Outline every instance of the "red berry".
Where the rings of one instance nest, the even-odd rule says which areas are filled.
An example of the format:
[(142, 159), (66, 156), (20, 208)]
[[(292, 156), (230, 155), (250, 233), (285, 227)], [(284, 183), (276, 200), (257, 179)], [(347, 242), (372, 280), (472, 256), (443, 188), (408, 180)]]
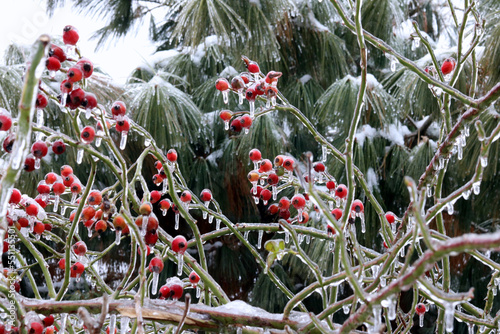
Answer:
[(254, 61), (249, 60), (247, 57), (243, 56), (242, 58), (245, 63), (245, 65), (250, 73), (259, 73), (260, 71), (260, 69), (257, 63)]
[(72, 82), (68, 80), (65, 80), (61, 82), (60, 89), (62, 93), (68, 93), (72, 91), (73, 87), (73, 86)]
[(279, 206), (281, 210), (288, 210), (290, 206), (290, 199), (289, 201), (288, 197), (282, 197), (279, 201)]
[[(3, 144), (3, 148), (7, 153), (11, 153), (12, 151), (16, 136), (15, 133), (11, 133), (4, 139)], [(0, 123), (0, 129), (2, 125)]]
[(287, 220), (291, 215), (289, 210), (287, 209), (280, 209), (279, 212), (279, 216), (284, 219)]
[(43, 180), (41, 181), (40, 181), (37, 187), (37, 190), (39, 194), (49, 194), (51, 190), (51, 189), (50, 185), (46, 184), (47, 183)]
[(455, 59), (451, 58), (446, 58), (441, 67), (441, 70), (444, 75), (446, 75), (450, 73), (455, 69), (456, 63)]
[(336, 233), (334, 227), (330, 225), (327, 225), (327, 230), (329, 234), (334, 234)]
[(232, 112), (228, 110), (222, 110), (221, 112), (220, 110), (219, 117), (224, 121), (228, 121), (230, 120), (232, 116)]
[(71, 45), (76, 45), (79, 39), (79, 35), (77, 29), (70, 25), (68, 25), (64, 27), (63, 32), (63, 36), (62, 34), (64, 44)]
[(163, 210), (168, 210), (171, 206), (171, 204), (170, 200), (166, 199), (162, 200), (161, 200), (159, 204), (160, 205), (160, 209)]
[(179, 281), (172, 283), (169, 284), (170, 292), (170, 297), (175, 300), (177, 300), (182, 297), (183, 292), (183, 288), (182, 283), (179, 279)]
[(250, 73), (246, 72), (242, 72), (244, 73), (240, 73), (240, 75), (244, 83), (247, 84), (253, 79)]
[(157, 185), (158, 185), (162, 183), (164, 179), (160, 174), (155, 174), (154, 176), (153, 174), (152, 181)]
[(7, 131), (11, 128), (12, 124), (12, 118), (9, 112), (6, 110), (2, 108), (0, 108), (0, 131)]
[(52, 190), (55, 195), (59, 195), (63, 194), (66, 189), (66, 186), (60, 181), (56, 181), (52, 186)]
[(291, 171), (293, 171), (295, 164), (295, 162), (293, 158), (289, 157), (283, 159), (283, 166), (286, 170)]
[(56, 140), (52, 145), (52, 149), (53, 153), (59, 155), (64, 153), (66, 149), (65, 143), (61, 140)]
[(229, 89), (229, 83), (227, 79), (223, 78), (218, 78), (215, 84), (216, 89), (220, 91), (225, 91)]
[(31, 148), (31, 152), (35, 158), (41, 159), (43, 157), (48, 153), (48, 149), (47, 144), (43, 141), (38, 141), (34, 143)]
[(155, 257), (150, 261), (148, 269), (149, 267), (150, 272), (155, 273), (159, 273), (163, 270), (164, 266), (163, 260), (162, 259), (158, 257)]
[(150, 195), (151, 203), (153, 203), (153, 204), (157, 202), (161, 199), (162, 193), (159, 191), (156, 190), (152, 191)]
[(9, 204), (19, 204), (19, 203), (21, 200), (22, 196), (20, 191), (16, 188), (12, 188), (11, 194), (9, 202)]
[(85, 78), (89, 78), (92, 75), (93, 71), (93, 65), (91, 61), (87, 59), (83, 58), (76, 63), (76, 66), (80, 68), (82, 71)]
[(65, 270), (65, 259), (63, 258), (59, 260), (58, 265), (61, 270)]
[(250, 160), (254, 162), (260, 161), (262, 158), (262, 156), (260, 150), (256, 149), (252, 149), (249, 153)]
[(61, 63), (59, 59), (55, 57), (49, 57), (46, 61), (46, 66), (49, 71), (58, 71), (61, 67)]
[(393, 212), (389, 211), (385, 213), (385, 216), (387, 220), (390, 224), (393, 224), (397, 219), (397, 217)]
[(258, 94), (257, 93), (255, 89), (255, 86), (252, 86), (247, 89), (245, 96), (248, 101), (253, 102), (254, 102)]
[(335, 192), (335, 195), (338, 197), (342, 199), (346, 197), (347, 195), (347, 188), (344, 184), (340, 184), (337, 188)]
[(85, 221), (91, 220), (95, 215), (96, 214), (96, 210), (91, 206), (86, 206), (82, 211), (82, 220)]
[(331, 193), (334, 189), (335, 191), (336, 186), (335, 182), (331, 180), (329, 181), (327, 181), (326, 186), (327, 188)]
[(81, 135), (81, 139), (86, 143), (90, 143), (94, 140), (95, 136), (95, 132), (94, 128), (90, 126), (87, 126), (82, 130)]
[(233, 90), (237, 91), (241, 91), (245, 87), (245, 83), (242, 77), (240, 76), (235, 76), (231, 81), (231, 86)]
[(70, 189), (73, 194), (80, 194), (82, 190), (82, 185), (78, 182), (73, 182), (75, 183), (71, 184)]
[(163, 285), (165, 286), (160, 287), (159, 291), (160, 295), (160, 299), (165, 299), (170, 297), (170, 289), (167, 285)]
[(97, 107), (97, 101), (96, 96), (92, 93), (86, 92), (84, 98), (81, 103), (81, 106), (88, 110), (89, 109), (91, 110)]
[(87, 201), (89, 205), (97, 205), (101, 204), (102, 200), (102, 195), (100, 191), (96, 190), (90, 192), (88, 197)]
[(82, 241), (78, 241), (80, 242), (75, 243), (72, 247), (74, 253), (78, 256), (83, 256), (87, 252), (87, 248), (86, 244)]
[(351, 210), (355, 212), (356, 213), (363, 213), (364, 211), (364, 206), (362, 202), (359, 200), (357, 199), (353, 201), (351, 208)]
[(77, 262), (71, 266), (70, 276), (73, 277), (77, 277), (81, 276), (84, 271), (85, 268), (83, 264), (79, 262)]
[(56, 332), (56, 328), (55, 330), (54, 326), (48, 326), (47, 328), (46, 326), (45, 333), (46, 334), (54, 334)]
[(274, 215), (278, 213), (279, 211), (279, 206), (277, 204), (273, 204), (269, 206), (268, 211), (271, 215)]
[(158, 234), (155, 230), (154, 234), (153, 232), (147, 232), (144, 238), (146, 244), (154, 246), (156, 243), (158, 239)]
[(80, 88), (73, 90), (69, 95), (69, 96), (71, 100), (71, 104), (72, 104), (78, 107), (79, 106), (80, 106), (85, 98), (85, 94), (86, 94), (84, 90)]
[(341, 216), (342, 218), (343, 211), (339, 208), (334, 209), (332, 212), (331, 212), (333, 216), (334, 216), (336, 220), (340, 220)]
[(272, 173), (268, 175), (267, 181), (269, 185), (277, 185), (279, 181), (279, 178), (277, 174), (273, 173)]
[(151, 214), (152, 210), (152, 206), (149, 202), (146, 202), (142, 203), (139, 209), (139, 213), (142, 215), (147, 216)]
[(95, 229), (99, 234), (101, 234), (106, 231), (107, 227), (107, 223), (103, 220), (100, 220), (96, 222)]
[(83, 77), (83, 73), (80, 68), (76, 67), (72, 67), (68, 69), (67, 73), (67, 77), (70, 82), (73, 83), (80, 81)]
[(191, 201), (192, 197), (190, 192), (186, 190), (187, 191), (182, 192), (180, 196), (181, 201), (185, 203), (189, 203)]
[(319, 173), (322, 172), (324, 172), (326, 168), (325, 169), (325, 165), (321, 162), (315, 162), (313, 165), (314, 170)]
[(126, 112), (126, 106), (124, 102), (120, 101), (115, 101), (117, 102), (114, 102), (111, 108), (112, 114), (115, 117), (120, 116), (124, 116)]
[(258, 95), (264, 95), (266, 91), (266, 85), (264, 81), (262, 80), (256, 84), (255, 87), (255, 93)]
[(63, 165), (60, 170), (61, 176), (67, 176), (73, 174), (73, 170), (71, 166), (67, 165)]
[(128, 133), (128, 132), (130, 129), (130, 125), (128, 119), (125, 117), (116, 122), (116, 126), (115, 127), (118, 132), (124, 132)]
[(195, 285), (200, 281), (200, 277), (199, 276), (196, 272), (192, 271), (189, 276), (189, 281), (194, 285)]
[(36, 101), (36, 108), (40, 109), (44, 109), (48, 104), (48, 101), (46, 95), (42, 93), (38, 93)]
[(271, 171), (273, 166), (271, 161), (268, 159), (263, 159), (260, 165), (259, 172), (262, 173), (266, 173)]
[(253, 121), (249, 115), (243, 115), (240, 120), (242, 127), (247, 129), (251, 126)]
[(34, 225), (33, 232), (36, 234), (41, 235), (44, 231), (45, 230), (45, 226), (44, 224), (40, 222), (36, 222)]
[(293, 196), (291, 202), (293, 206), (297, 209), (303, 209), (305, 206), (306, 205), (306, 201), (303, 195), (299, 194), (297, 194)]
[(52, 57), (57, 58), (61, 63), (64, 62), (67, 58), (65, 53), (62, 48), (59, 47), (53, 44), (51, 45), (51, 49), (49, 52), (49, 56)]
[(203, 189), (200, 195), (200, 200), (204, 202), (206, 202), (211, 201), (212, 197), (212, 192), (208, 189)]
[(43, 322), (44, 326), (48, 327), (53, 325), (54, 321), (54, 319), (53, 315), (50, 315), (46, 316), (43, 320)]
[(415, 310), (416, 312), (419, 316), (425, 314), (426, 310), (426, 306), (422, 303), (418, 303), (416, 306)]
[(243, 128), (241, 122), (241, 117), (238, 117), (234, 118), (230, 125), (231, 130), (235, 132), (241, 132), (242, 128)]
[(187, 247), (187, 242), (185, 238), (183, 236), (179, 235), (180, 236), (176, 236), (172, 241), (172, 251), (176, 253), (182, 254), (186, 251)]
[(266, 202), (270, 200), (272, 196), (272, 192), (268, 189), (266, 188), (267, 189), (263, 189), (260, 194), (261, 199)]
[(274, 82), (277, 82), (278, 78), (282, 76), (282, 72), (270, 71), (266, 76), (265, 81), (266, 83), (270, 84)]
[(302, 219), (298, 221), (300, 222), (298, 223), (304, 224), (308, 222), (309, 218), (309, 214), (307, 212), (303, 211), (304, 212), (301, 212)]
[(33, 155), (32, 154), (28, 154), (25, 160), (23, 169), (28, 172), (32, 172), (35, 168), (35, 159)]
[(171, 163), (172, 161), (172, 163), (177, 161), (177, 153), (175, 149), (170, 149), (167, 153), (167, 158)]
[(41, 323), (37, 322), (32, 322), (34, 323), (31, 323), (28, 333), (31, 334), (42, 334), (44, 329), (44, 327)]

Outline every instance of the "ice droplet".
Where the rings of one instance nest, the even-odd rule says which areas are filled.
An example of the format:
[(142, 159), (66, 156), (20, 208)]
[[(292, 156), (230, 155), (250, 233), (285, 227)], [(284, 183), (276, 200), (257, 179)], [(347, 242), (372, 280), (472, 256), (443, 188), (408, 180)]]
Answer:
[(122, 234), (121, 230), (118, 230), (117, 228), (116, 233), (115, 244), (118, 245), (120, 244), (121, 238), (121, 234)]
[(151, 144), (151, 139), (147, 137), (145, 137), (144, 140), (144, 145), (145, 147), (149, 147)]
[(473, 188), (473, 192), (475, 195), (479, 195), (480, 191), (480, 187), (481, 181), (476, 181), (478, 182), (474, 182), (472, 186)]
[(77, 156), (76, 160), (77, 164), (81, 164), (83, 160), (83, 156), (84, 152), (83, 148), (78, 148), (77, 151)]
[(311, 237), (308, 233), (305, 238), (306, 238), (306, 244), (310, 244), (311, 238)]
[(255, 117), (255, 103), (254, 101), (250, 101), (249, 103), (250, 109), (250, 118), (253, 120)]
[(396, 70), (396, 66), (398, 62), (399, 61), (395, 58), (397, 57), (392, 56), (390, 63), (390, 66), (391, 72), (395, 72)]
[(109, 333), (113, 333), (114, 334), (115, 330), (116, 322), (116, 316), (115, 314), (111, 314), (110, 316), (109, 329)]
[(60, 331), (58, 331), (62, 334), (66, 333), (65, 332), (66, 325), (67, 319), (67, 314), (65, 313), (63, 314), (61, 314), (61, 324)]
[(238, 92), (239, 100), (239, 105), (243, 104), (244, 98), (245, 96), (243, 90), (239, 90)]
[(179, 253), (177, 255), (178, 266), (177, 275), (180, 276), (182, 275), (183, 266), (184, 262), (183, 254)]
[(419, 326), (422, 327), (423, 327), (424, 323), (424, 315), (426, 314), (420, 314), (419, 317)]
[[(36, 123), (38, 127), (39, 127), (43, 126), (44, 122), (44, 110), (39, 108), (37, 108), (36, 113), (37, 119)], [(37, 135), (38, 137), (38, 132)]]
[(394, 298), (390, 298), (389, 301), (388, 312), (388, 316), (389, 320), (395, 320), (396, 318), (396, 301)]
[(215, 216), (210, 215), (209, 214), (208, 219), (209, 224), (212, 224), (214, 217)]
[(229, 130), (229, 121), (224, 121), (224, 128), (226, 131)]
[(124, 334), (128, 332), (129, 323), (131, 318), (123, 316), (121, 319), (120, 334)]
[(384, 276), (383, 274), (380, 278), (380, 283), (381, 287), (385, 287), (387, 282), (385, 274)]
[(290, 240), (290, 233), (287, 231), (285, 231), (285, 243), (288, 244)]
[(261, 249), (262, 245), (263, 232), (264, 232), (263, 230), (259, 230), (258, 233), (258, 239), (257, 248), (260, 249)]
[(196, 287), (196, 298), (200, 298), (201, 293), (201, 289), (199, 285), (197, 286)]
[(35, 166), (34, 164), (35, 169), (40, 169), (41, 165), (41, 159), (37, 158), (35, 158)]
[(222, 91), (223, 99), (224, 104), (228, 104), (229, 100), (229, 94), (228, 90), (224, 90), (226, 91)]
[(60, 201), (60, 197), (59, 195), (55, 195), (54, 197), (53, 212), (57, 212), (58, 210), (59, 203)]
[(219, 230), (220, 229), (221, 219), (216, 219), (216, 230)]
[(178, 230), (179, 226), (179, 213), (175, 213), (175, 227), (174, 225), (175, 230)]
[(445, 309), (445, 321), (446, 331), (450, 333), (452, 333), (454, 328), (454, 307), (453, 303), (449, 303), (447, 301), (444, 305)]
[(244, 239), (247, 240), (248, 240), (249, 232), (250, 231), (245, 231), (244, 234)]
[(448, 215), (453, 215), (454, 209), (453, 203), (452, 202), (448, 202), (446, 205)]
[(326, 145), (322, 145), (322, 161), (325, 162), (327, 161), (327, 156), (328, 152), (327, 147)]
[(350, 306), (347, 304), (345, 304), (342, 306), (344, 314), (348, 314), (350, 309)]
[(470, 196), (471, 192), (471, 191), (472, 190), (469, 189), (465, 190), (462, 194), (462, 198), (463, 196), (464, 200), (468, 200)]
[(360, 212), (362, 213), (359, 213), (358, 217), (360, 218), (361, 222), (361, 232), (364, 233), (366, 232), (365, 220), (364, 213)]
[(433, 186), (431, 184), (427, 184), (426, 188), (427, 192), (427, 197), (432, 197), (433, 195)]
[(120, 147), (119, 145), (120, 149), (120, 150), (124, 150), (126, 146), (127, 141), (128, 133), (127, 131), (122, 131), (121, 134)]
[(481, 156), (480, 161), (481, 165), (483, 168), (487, 167), (488, 163), (488, 157), (486, 156)]
[(474, 325), (473, 323), (469, 323), (468, 326), (468, 333), (470, 334), (474, 334)]
[(373, 308), (373, 327), (375, 331), (377, 331), (381, 323), (381, 312), (382, 310), (380, 305), (374, 305)]
[(163, 184), (162, 193), (167, 193), (168, 191), (168, 178), (166, 178), (163, 180)]

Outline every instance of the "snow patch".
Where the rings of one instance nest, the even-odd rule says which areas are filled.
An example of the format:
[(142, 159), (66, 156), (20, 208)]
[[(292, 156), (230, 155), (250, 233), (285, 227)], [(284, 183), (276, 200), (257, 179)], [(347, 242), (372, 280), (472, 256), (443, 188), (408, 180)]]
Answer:
[(382, 130), (379, 131), (380, 136), (389, 140), (394, 144), (402, 146), (404, 146), (404, 136), (411, 133), (407, 126), (399, 124), (390, 124), (386, 129)]
[(308, 81), (312, 79), (312, 76), (308, 74), (304, 75), (298, 80), (304, 85), (308, 82)]
[(308, 15), (308, 19), (313, 29), (320, 32), (328, 32), (329, 30), (329, 29), (318, 21), (314, 15), (315, 14), (311, 11), (309, 11)]
[(253, 5), (256, 5), (259, 9), (263, 9), (262, 8), (260, 1), (261, 0), (249, 0), (249, 3)]
[(375, 187), (375, 189), (379, 189), (378, 184), (378, 177), (375, 172), (373, 168), (370, 167), (367, 171), (365, 175), (366, 177), (367, 185), (371, 192)]
[(239, 73), (235, 68), (231, 66), (227, 66), (220, 74), (221, 77), (233, 77), (238, 75)]
[(201, 64), (201, 60), (205, 57), (206, 51), (207, 48), (212, 46), (218, 44), (218, 37), (215, 35), (211, 35), (206, 37), (204, 42), (197, 46), (195, 51), (191, 56), (191, 58), (193, 62), (196, 66), (200, 66)]
[(214, 165), (215, 166), (217, 166), (217, 159), (218, 159), (222, 157), (224, 152), (223, 149), (220, 149), (213, 152), (209, 155), (206, 157), (206, 161)]
[(243, 301), (239, 300), (235, 300), (221, 306), (215, 307), (215, 310), (229, 314), (240, 315), (250, 315), (255, 317), (259, 317), (277, 320), (282, 320), (282, 314), (273, 314), (266, 311), (260, 308), (255, 307), (248, 304)]
[(150, 56), (148, 58), (146, 61), (146, 65), (159, 65), (161, 66), (168, 62), (170, 59), (176, 56), (180, 53), (178, 50), (172, 49), (171, 50), (161, 51), (156, 52)]
[(378, 131), (374, 128), (367, 124), (365, 124), (359, 129), (355, 135), (356, 142), (357, 142), (360, 147), (363, 147), (364, 142), (366, 138), (367, 138), (371, 140), (377, 136)]

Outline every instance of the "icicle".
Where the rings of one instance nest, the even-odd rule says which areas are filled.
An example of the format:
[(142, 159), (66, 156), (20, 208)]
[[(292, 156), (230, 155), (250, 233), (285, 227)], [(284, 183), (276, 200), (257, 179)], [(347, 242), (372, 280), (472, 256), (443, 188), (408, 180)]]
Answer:
[(151, 144), (151, 139), (147, 137), (145, 137), (144, 140), (144, 145), (145, 147), (149, 147)]
[(461, 145), (457, 145), (458, 159), (458, 160), (462, 160), (463, 156), (463, 149)]
[(116, 322), (116, 316), (117, 315), (114, 314), (110, 315), (109, 329), (109, 333), (112, 334), (114, 334), (115, 330)]
[(296, 210), (298, 211), (297, 215), (298, 213), (298, 221), (300, 224), (303, 220), (303, 215), (302, 217), (303, 209), (300, 208)]
[(229, 124), (230, 126), (229, 121), (224, 121), (224, 128), (226, 131), (229, 130)]
[(130, 319), (129, 317), (122, 316), (121, 319), (120, 334), (124, 334), (128, 332), (128, 330)]
[(445, 166), (445, 161), (444, 157), (440, 156), (439, 159), (439, 165), (438, 170), (440, 170), (444, 168)]
[(405, 246), (401, 247), (401, 248), (399, 253), (401, 257), (405, 257)]
[(418, 37), (414, 37), (412, 41), (412, 43), (411, 50), (414, 51), (420, 46), (420, 38)]
[(309, 234), (305, 236), (306, 240), (306, 244), (310, 244), (311, 240), (311, 236)]
[(445, 321), (446, 331), (450, 333), (453, 332), (454, 326), (454, 305), (451, 303), (445, 303), (444, 308), (445, 306)]
[(250, 231), (245, 231), (244, 234), (244, 239), (247, 241), (248, 240), (249, 232)]
[(250, 101), (249, 103), (250, 107), (250, 118), (253, 120), (255, 117), (255, 103), (254, 101)]
[(239, 105), (243, 104), (244, 99), (245, 95), (243, 91), (244, 90), (240, 90), (238, 91), (239, 101)]
[(392, 233), (395, 234), (396, 234), (396, 222), (395, 222), (391, 224), (390, 223)]
[(68, 94), (67, 93), (63, 93), (60, 103), (60, 106), (63, 112), (67, 113), (67, 111), (65, 107), (66, 102)]
[(488, 157), (486, 156), (481, 156), (480, 161), (481, 165), (483, 168), (487, 167), (488, 163)]
[(259, 197), (255, 196), (254, 197), (254, 201), (256, 205), (258, 205), (260, 200), (259, 201)]
[(373, 327), (375, 331), (377, 331), (381, 323), (381, 306), (379, 305), (374, 305), (372, 309), (373, 311)]
[(183, 265), (184, 263), (183, 254), (179, 253), (177, 255), (178, 266), (177, 275), (180, 276), (182, 275)]
[(153, 296), (154, 295), (157, 293), (158, 289), (159, 273), (155, 272), (153, 272), (152, 284), (152, 288), (151, 292)]
[(431, 184), (427, 184), (426, 188), (427, 192), (427, 197), (432, 197), (433, 195), (433, 186)]
[(67, 208), (67, 206), (63, 205), (61, 207), (61, 215), (65, 215), (65, 212)]
[(348, 314), (350, 309), (349, 305), (347, 304), (345, 304), (342, 306), (344, 314)]
[(202, 216), (203, 214), (203, 219), (207, 219), (208, 213), (207, 211), (203, 211)]
[(86, 119), (90, 119), (91, 115), (91, 109), (87, 108), (89, 109), (86, 109), (85, 115)]
[(290, 240), (290, 235), (288, 231), (285, 231), (285, 243), (288, 244)]
[(223, 99), (224, 104), (228, 104), (229, 100), (229, 94), (228, 90), (224, 90), (226, 91), (222, 91)]
[(266, 102), (265, 108), (268, 109), (272, 106), (271, 105), (270, 99), (267, 99)]
[(88, 228), (87, 226), (88, 232), (88, 238), (91, 238), (92, 236), (92, 230), (90, 226)]
[(59, 332), (62, 334), (66, 333), (65, 332), (66, 325), (67, 319), (67, 314), (65, 313), (61, 315), (61, 326)]
[(60, 201), (60, 197), (59, 195), (55, 195), (54, 197), (53, 212), (57, 212), (58, 210), (59, 203)]
[(425, 314), (423, 313), (419, 315), (419, 326), (422, 327), (423, 327), (424, 323), (424, 318)]
[(465, 190), (462, 194), (462, 198), (463, 196), (464, 200), (468, 200), (470, 196), (471, 192), (471, 191), (472, 190), (469, 189)]
[(220, 229), (220, 225), (221, 221), (220, 219), (216, 219), (216, 230), (219, 230)]
[(35, 166), (34, 164), (35, 169), (40, 169), (41, 165), (41, 159), (37, 158), (35, 158)]
[(468, 333), (470, 334), (474, 334), (474, 323), (469, 323), (468, 326)]
[(51, 70), (50, 72), (49, 70), (49, 75), (50, 79), (54, 79), (56, 74), (56, 71)]
[(448, 214), (449, 215), (453, 215), (454, 209), (453, 204), (452, 202), (448, 202), (446, 205), (447, 210)]
[(149, 219), (149, 216), (143, 215), (142, 218), (141, 231), (141, 236), (145, 236), (146, 234), (147, 227)]
[(179, 226), (179, 213), (175, 213), (175, 230), (178, 230)]
[[(39, 108), (37, 108), (36, 117), (37, 115), (37, 121), (36, 123), (38, 127), (39, 127), (43, 126), (44, 122), (44, 110)], [(38, 137), (38, 132), (37, 135)], [(40, 134), (42, 134), (41, 132)]]
[(272, 199), (275, 200), (277, 199), (277, 187), (273, 185), (271, 188), (272, 188)]
[(361, 211), (361, 213), (359, 213), (358, 217), (360, 218), (361, 222), (361, 232), (364, 233), (366, 232), (365, 219), (364, 215)]
[(468, 137), (469, 135), (470, 137), (470, 124), (466, 123), (464, 125), (464, 135)]
[(128, 133), (127, 131), (122, 131), (121, 134), (120, 146), (119, 146), (121, 150), (124, 150), (126, 146), (127, 141)]
[(120, 244), (122, 231), (117, 229), (116, 232), (115, 244), (118, 245)]
[(472, 186), (473, 186), (473, 192), (475, 195), (479, 195), (480, 191), (480, 187), (481, 181), (476, 181), (478, 182), (474, 182)]
[(83, 156), (84, 152), (83, 148), (78, 148), (77, 151), (77, 156), (76, 160), (77, 164), (81, 164), (83, 160)]
[(328, 200), (329, 209), (331, 212), (334, 208), (334, 202), (330, 200), (329, 202)]
[(167, 193), (168, 191), (168, 178), (164, 178), (166, 179), (163, 179), (163, 184), (162, 193)]
[(384, 275), (383, 274), (380, 278), (380, 283), (381, 287), (385, 287), (387, 282), (386, 280), (386, 276)]
[(399, 61), (395, 58), (397, 57), (392, 56), (391, 58), (390, 65), (391, 72), (395, 72), (396, 70), (396, 66), (398, 62)]
[(98, 135), (100, 134), (97, 134), (95, 140), (95, 145), (96, 147), (100, 147), (102, 140), (102, 138)]
[(209, 224), (212, 224), (214, 217), (215, 216), (210, 215), (209, 214), (208, 219)]
[(248, 134), (249, 132), (249, 128), (245, 128), (244, 130), (244, 134)]
[(327, 160), (327, 156), (328, 152), (327, 147), (326, 145), (322, 145), (322, 162), (326, 162)]
[(389, 320), (394, 320), (396, 317), (396, 301), (394, 298), (390, 298), (389, 301), (388, 312), (388, 316)]
[(261, 249), (262, 245), (263, 232), (264, 232), (263, 230), (259, 230), (258, 233), (258, 239), (257, 248), (260, 249)]
[(486, 258), (488, 258), (489, 259), (491, 255), (491, 251), (490, 250), (486, 250), (484, 254)]

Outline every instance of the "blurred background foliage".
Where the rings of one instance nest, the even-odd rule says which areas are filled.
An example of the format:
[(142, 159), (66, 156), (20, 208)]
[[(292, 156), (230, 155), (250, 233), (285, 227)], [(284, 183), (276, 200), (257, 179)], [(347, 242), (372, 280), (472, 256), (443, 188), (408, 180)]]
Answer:
[[(151, 38), (158, 46), (153, 62), (137, 67), (124, 87), (111, 87), (100, 74), (89, 80), (90, 90), (99, 94), (99, 102), (108, 108), (115, 99), (123, 99), (129, 106), (132, 118), (149, 131), (162, 149), (177, 148), (180, 158), (180, 167), (189, 186), (197, 193), (206, 187), (211, 189), (228, 217), (235, 222), (269, 222), (277, 219), (268, 215), (263, 204), (255, 205), (249, 195), (250, 187), (245, 175), (252, 169), (247, 153), (254, 146), (261, 150), (264, 158), (272, 159), (278, 154), (288, 154), (300, 159), (303, 152), (310, 151), (318, 158), (322, 150), (297, 119), (285, 112), (272, 112), (256, 120), (248, 134), (226, 131), (217, 113), (222, 109), (247, 110), (249, 104), (237, 105), (237, 95), (231, 96), (229, 105), (225, 105), (213, 82), (220, 77), (230, 78), (246, 70), (240, 56), (245, 55), (258, 62), (263, 73), (271, 70), (284, 72), (279, 81), (279, 88), (290, 102), (299, 108), (338, 149), (343, 150), (359, 87), (359, 52), (354, 35), (341, 24), (340, 18), (329, 1), (297, 0), (178, 0), (156, 1), (122, 0), (46, 0), (50, 12), (67, 1), (83, 12), (108, 18), (108, 24), (95, 32), (100, 42), (124, 36), (140, 24), (149, 24)], [(383, 53), (369, 45), (369, 77), (366, 103), (356, 139), (355, 161), (362, 173), (370, 175), (370, 185), (384, 209), (402, 215), (410, 199), (402, 182), (404, 174), (418, 179), (436, 151), (442, 121), (438, 104), (426, 84), (400, 65), (393, 72)], [(456, 53), (457, 30), (451, 19), (447, 1), (419, 0), (381, 0), (364, 2), (362, 11), (364, 28), (422, 66), (431, 65), (424, 46), (412, 47), (410, 20), (415, 20), (434, 48), (439, 62)], [(231, 298), (247, 298), (253, 303), (271, 311), (280, 310), (286, 301), (254, 264), (247, 250), (230, 238), (222, 238), (214, 249), (216, 255), (209, 257), (211, 273), (221, 280)], [(490, 203), (500, 203), (499, 146), (497, 141), (491, 149), (479, 196), (456, 202), (453, 216), (443, 215), (455, 234), (496, 230), (500, 217), (500, 207)], [(500, 9), (499, 1), (485, 0), (476, 5), (487, 23), (484, 35), (478, 47), (479, 77), (476, 96), (480, 96), (500, 79), (500, 27), (497, 23)], [(0, 107), (15, 111), (20, 92), (24, 55), (13, 45), (0, 68)], [(474, 171), (479, 151), (476, 131), (473, 127), (462, 161), (452, 158), (444, 187), (444, 196), (468, 180)], [(286, 258), (275, 267), (277, 273), (292, 290), (297, 290), (311, 280), (309, 270), (295, 259)], [(356, 196), (366, 202), (367, 233), (358, 235), (362, 244), (382, 251), (378, 219), (359, 186)], [(464, 273), (474, 272), (475, 261), (468, 261), (454, 271), (453, 290), (461, 291), (481, 281), (464, 279)], [(331, 265), (324, 243), (314, 240), (304, 248), (326, 271)], [(65, 162), (54, 159), (40, 170), (23, 179), (24, 191), (33, 195), (33, 186), (48, 170)], [(455, 87), (463, 92), (469, 92), (471, 78), (470, 57)], [(327, 169), (340, 182), (345, 182), (344, 167), (329, 155)], [(498, 121), (498, 108), (496, 104), (482, 118), (486, 128), (491, 130)], [(145, 147), (138, 136), (125, 153), (133, 161)], [(59, 110), (55, 103), (48, 108), (49, 119), (63, 130), (66, 125), (56, 120)], [(452, 117), (456, 120), (465, 108), (460, 102), (452, 101)], [(173, 216), (159, 217), (169, 233), (177, 233), (171, 229)], [(143, 170), (149, 181), (155, 170), (148, 159)], [(215, 228), (198, 217), (202, 232)], [(484, 289), (477, 289), (475, 302), (482, 304)], [(100, 173), (98, 183), (107, 184), (106, 173)], [(338, 1), (352, 15), (348, 0)], [(326, 228), (322, 220), (311, 223), (322, 230)], [(430, 127), (421, 127), (429, 116)], [(282, 238), (280, 234), (263, 238)]]

